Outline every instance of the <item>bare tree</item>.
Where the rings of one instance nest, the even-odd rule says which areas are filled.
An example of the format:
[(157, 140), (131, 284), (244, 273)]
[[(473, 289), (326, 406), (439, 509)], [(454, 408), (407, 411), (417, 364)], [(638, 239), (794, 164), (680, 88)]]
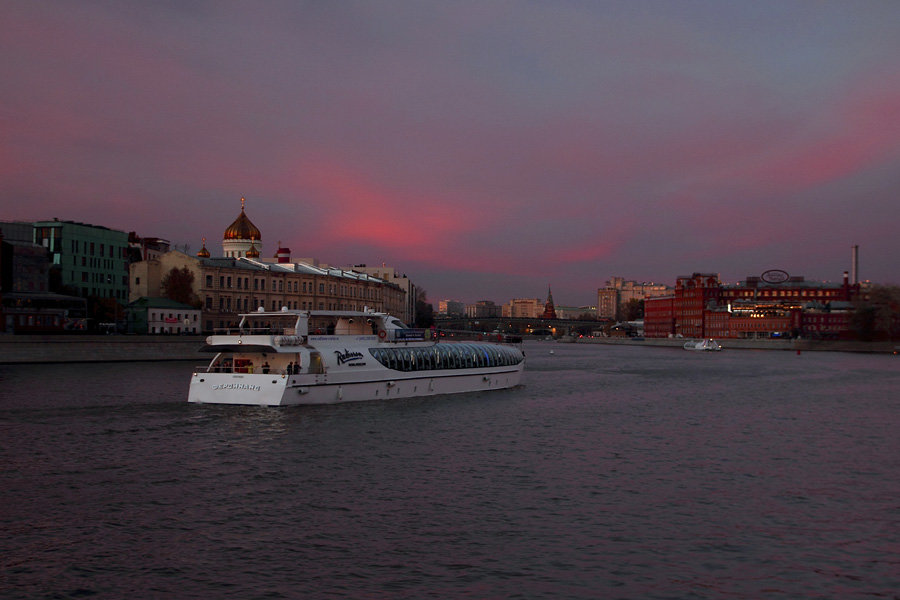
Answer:
[(174, 301), (193, 306), (199, 306), (199, 300), (193, 291), (194, 275), (186, 266), (181, 269), (173, 267), (162, 280), (162, 284), (163, 292), (165, 297)]

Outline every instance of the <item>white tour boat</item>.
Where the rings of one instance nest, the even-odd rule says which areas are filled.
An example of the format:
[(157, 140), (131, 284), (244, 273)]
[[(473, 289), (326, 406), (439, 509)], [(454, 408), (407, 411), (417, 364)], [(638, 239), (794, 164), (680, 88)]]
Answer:
[(261, 311), (242, 315), (239, 326), (208, 336), (203, 351), (216, 353), (209, 365), (196, 369), (192, 376), (188, 398), (189, 402), (264, 406), (332, 403), (434, 395), (508, 388), (519, 384), (524, 367), (524, 353), (516, 346), (486, 342), (448, 342), (436, 340), (425, 330), (407, 328), (401, 321), (387, 314), (369, 311), (300, 311), (283, 308), (280, 312)]
[(712, 339), (703, 339), (705, 340), (686, 342), (683, 349), (695, 351), (722, 351), (722, 346)]

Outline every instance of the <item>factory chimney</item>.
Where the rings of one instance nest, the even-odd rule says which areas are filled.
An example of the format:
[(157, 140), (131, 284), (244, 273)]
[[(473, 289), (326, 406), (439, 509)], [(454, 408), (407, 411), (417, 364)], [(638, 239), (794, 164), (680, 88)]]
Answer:
[(858, 245), (853, 245), (852, 248), (851, 271), (851, 283), (855, 284), (859, 283), (858, 260)]

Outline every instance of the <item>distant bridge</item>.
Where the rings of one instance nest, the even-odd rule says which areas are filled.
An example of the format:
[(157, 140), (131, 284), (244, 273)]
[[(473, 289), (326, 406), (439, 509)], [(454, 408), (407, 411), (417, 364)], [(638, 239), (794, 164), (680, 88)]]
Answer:
[(555, 319), (495, 317), (448, 317), (440, 316), (435, 318), (435, 327), (440, 330), (455, 331), (470, 331), (512, 333), (522, 335), (550, 335), (559, 336), (574, 333), (588, 334), (593, 331), (604, 328), (610, 321), (607, 320)]

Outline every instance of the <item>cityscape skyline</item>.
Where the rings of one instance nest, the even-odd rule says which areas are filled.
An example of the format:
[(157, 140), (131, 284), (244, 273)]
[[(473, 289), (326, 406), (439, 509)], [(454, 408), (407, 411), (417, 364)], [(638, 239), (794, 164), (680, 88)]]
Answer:
[(900, 245), (893, 230), (900, 214), (900, 35), (900, 4), (831, 2), (685, 3), (656, 2), (528, 5), (514, 3), (470, 4), (375, 4), (238, 6), (11, 2), (0, 26), (0, 192), (6, 200), (0, 220), (73, 220), (164, 238), (197, 252), (204, 236), (211, 251), (246, 197), (248, 215), (263, 233), (263, 256), (272, 256), (278, 240), (300, 255), (336, 265), (388, 263), (428, 292), (429, 301), (542, 298), (550, 284), (557, 305), (584, 305), (613, 276), (665, 284), (694, 272), (713, 272), (732, 282), (775, 268), (816, 280), (838, 281), (850, 267), (851, 246), (860, 245), (860, 280), (899, 284), (895, 263)]

